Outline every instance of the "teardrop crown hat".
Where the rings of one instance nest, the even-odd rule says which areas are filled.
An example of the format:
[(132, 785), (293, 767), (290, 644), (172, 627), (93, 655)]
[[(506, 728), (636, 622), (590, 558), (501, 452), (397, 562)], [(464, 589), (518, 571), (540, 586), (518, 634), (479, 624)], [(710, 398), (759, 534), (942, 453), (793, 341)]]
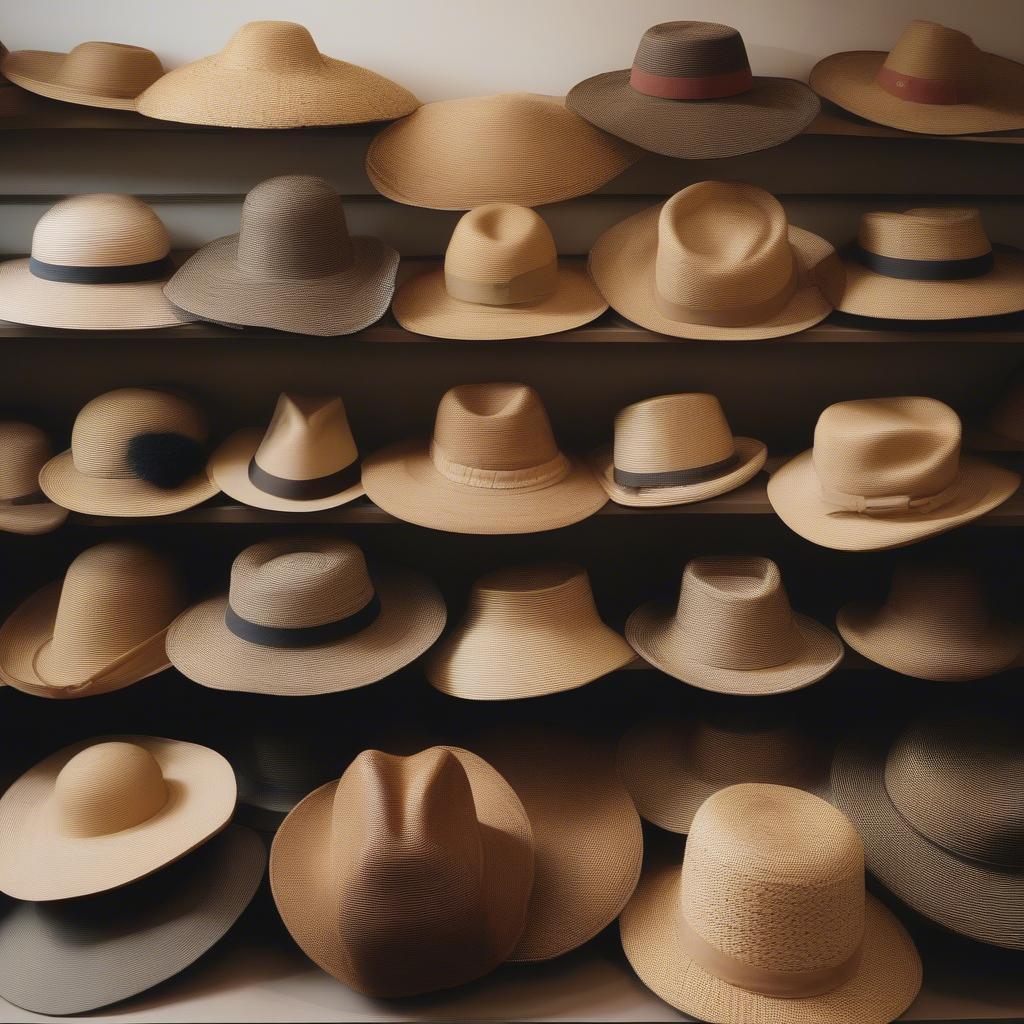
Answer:
[(823, 320), (839, 300), (844, 280), (842, 263), (829, 241), (789, 224), (782, 204), (761, 188), (740, 183), (707, 181), (688, 186), (664, 203), (634, 214), (602, 233), (590, 253), (589, 267), (599, 289), (613, 309), (644, 328), (671, 336), (704, 340), (758, 340), (794, 334)]
[(16, 421), (0, 421), (0, 531), (29, 535), (45, 534), (58, 528), (67, 520), (68, 511), (48, 500), (39, 488), (38, 479), (40, 469), (53, 455), (50, 441), (44, 431), (32, 424)]

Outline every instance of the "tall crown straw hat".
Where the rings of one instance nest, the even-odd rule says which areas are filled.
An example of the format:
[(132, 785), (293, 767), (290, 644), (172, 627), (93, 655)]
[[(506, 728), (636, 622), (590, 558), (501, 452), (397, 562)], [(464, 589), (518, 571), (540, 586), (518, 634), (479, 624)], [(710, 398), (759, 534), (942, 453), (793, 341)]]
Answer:
[(39, 470), (53, 455), (51, 443), (44, 431), (32, 424), (16, 421), (0, 421), (0, 531), (29, 535), (45, 534), (57, 529), (67, 520), (68, 511), (48, 500), (38, 487)]
[(838, 302), (843, 286), (843, 265), (830, 242), (789, 224), (782, 204), (765, 190), (741, 183), (707, 181), (688, 186), (664, 203), (632, 215), (601, 234), (590, 253), (589, 268), (600, 291), (616, 311), (644, 328), (671, 336), (701, 340), (760, 340), (801, 332), (824, 319)]
[(741, 784), (718, 791), (706, 800), (695, 814), (681, 864), (668, 858), (650, 863), (619, 922), (624, 952), (642, 981), (667, 1003), (695, 1018), (727, 1024), (823, 1024), (890, 1024), (910, 1006), (922, 985), (922, 967), (915, 945), (898, 919), (864, 888), (864, 849), (852, 824), (839, 810), (812, 794), (778, 785)]
[(967, 34), (929, 21), (911, 20), (891, 51), (854, 51), (834, 54), (818, 62), (810, 73), (810, 86), (820, 95), (866, 120), (910, 132), (940, 135), (974, 134), (1024, 128), (1024, 64), (979, 50)]
[(956, 412), (942, 402), (922, 396), (843, 401), (825, 409), (816, 424), (813, 447), (782, 466), (769, 478), (768, 497), (776, 513), (795, 532), (814, 543), (837, 550), (880, 550), (908, 545), (975, 520), (1005, 502), (1020, 486), (1020, 474), (961, 453), (961, 424)]
[(497, 340), (543, 336), (585, 325), (608, 309), (582, 264), (559, 260), (550, 230), (538, 213), (528, 208), (505, 203), (482, 205), (466, 213), (457, 223), (445, 255), (444, 266), (413, 277), (398, 288), (393, 305), (394, 316), (403, 327), (418, 334), (457, 340)]
[(1008, 387), (993, 406), (982, 424), (967, 437), (967, 444), (973, 451), (1002, 452), (1015, 454), (1024, 452), (1024, 372), (1014, 375)]
[(414, 94), (377, 72), (320, 54), (310, 33), (303, 25), (282, 21), (254, 21), (240, 27), (220, 52), (171, 71), (145, 90), (136, 100), (136, 110), (148, 117), (185, 123), (246, 128), (289, 128), (354, 124), (390, 120), (407, 115), (420, 105)]

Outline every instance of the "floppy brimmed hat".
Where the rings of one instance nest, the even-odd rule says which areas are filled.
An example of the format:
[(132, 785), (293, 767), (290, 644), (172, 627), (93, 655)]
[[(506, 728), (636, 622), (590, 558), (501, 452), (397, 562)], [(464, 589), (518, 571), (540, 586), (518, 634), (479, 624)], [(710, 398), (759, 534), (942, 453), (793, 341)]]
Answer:
[(34, 425), (17, 421), (0, 421), (0, 531), (26, 535), (46, 534), (59, 528), (67, 519), (68, 511), (48, 500), (39, 488), (38, 479), (40, 469), (53, 455), (51, 443), (44, 431)]

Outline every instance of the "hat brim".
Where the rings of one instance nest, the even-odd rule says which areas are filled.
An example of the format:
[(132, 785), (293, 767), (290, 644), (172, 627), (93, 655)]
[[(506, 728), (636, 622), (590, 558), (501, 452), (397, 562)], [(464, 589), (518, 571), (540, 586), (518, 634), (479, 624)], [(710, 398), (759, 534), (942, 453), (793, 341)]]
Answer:
[(950, 530), (979, 518), (1004, 502), (1018, 489), (1021, 479), (1019, 474), (968, 455), (960, 457), (960, 485), (956, 496), (946, 504), (929, 512), (910, 512), (892, 516), (877, 516), (836, 510), (822, 499), (818, 477), (813, 464), (813, 450), (808, 450), (777, 469), (769, 479), (767, 490), (769, 500), (776, 513), (790, 529), (811, 542), (833, 549), (854, 551), (881, 550), (901, 547)]
[(26, 90), (44, 97), (85, 106), (119, 110), (134, 110), (135, 97), (120, 97), (91, 93), (58, 84), (55, 80), (68, 56), (64, 53), (45, 51), (24, 50), (11, 53), (3, 60), (3, 73), (10, 81)]
[(44, 535), (56, 530), (63, 525), (69, 514), (67, 509), (48, 501), (40, 501), (29, 505), (9, 505), (0, 507), (0, 531), (24, 535)]

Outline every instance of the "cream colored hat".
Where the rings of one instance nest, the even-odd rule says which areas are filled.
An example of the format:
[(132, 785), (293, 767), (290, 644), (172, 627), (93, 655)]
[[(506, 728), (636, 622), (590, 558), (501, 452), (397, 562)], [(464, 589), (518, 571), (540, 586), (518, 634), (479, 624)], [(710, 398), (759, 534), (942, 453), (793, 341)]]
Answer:
[(209, 476), (223, 492), (249, 506), (280, 511), (314, 511), (337, 507), (353, 500), (364, 493), (360, 478), (360, 459), (341, 398), (297, 395), (281, 393), (270, 424), (262, 435), (256, 430), (240, 430), (225, 441), (209, 461)]
[(415, 660), (434, 643), (444, 627), (446, 611), (442, 597), (430, 581), (404, 569), (369, 572), (361, 549), (350, 541), (333, 538), (294, 537), (264, 541), (244, 549), (233, 562), (229, 593), (210, 598), (183, 612), (172, 624), (167, 637), (167, 653), (174, 666), (190, 679), (214, 689), (297, 696), (345, 691), (377, 682)]
[(0, 421), (0, 531), (29, 535), (47, 534), (60, 527), (67, 519), (67, 510), (47, 500), (39, 488), (38, 477), (40, 469), (52, 456), (52, 448), (48, 437), (42, 430), (31, 424), (15, 421)]
[(139, 543), (122, 541), (101, 543), (76, 556), (62, 581), (45, 586), (22, 603), (0, 627), (0, 679), (13, 687), (38, 696), (54, 698), (82, 698), (121, 689), (170, 666), (164, 643), (167, 627), (186, 604), (183, 585), (174, 567), (161, 555)]
[(686, 187), (664, 203), (637, 213), (603, 232), (590, 252), (589, 268), (599, 289), (614, 310), (646, 329), (672, 336), (704, 340), (758, 340), (794, 334), (823, 320), (838, 301), (843, 287), (843, 266), (832, 245), (814, 234), (789, 225), (785, 210), (776, 198), (760, 188), (742, 183), (706, 181)]
[(192, 743), (145, 736), (116, 736), (80, 742), (58, 751), (28, 771), (0, 797), (0, 890), (19, 900), (42, 901), (74, 898), (113, 889), (148, 875), (188, 853), (224, 828), (231, 818), (236, 798), (235, 780), (228, 762), (216, 751)]
[(506, 700), (542, 696), (580, 687), (632, 662), (636, 655), (624, 639), (601, 620), (592, 595), (588, 573), (580, 566), (554, 563), (518, 566), (488, 573), (474, 583), (463, 620), (428, 654), (424, 668), (428, 681), (445, 694), (472, 700)]
[(914, 943), (896, 917), (864, 889), (864, 848), (852, 825), (840, 811), (816, 796), (789, 787), (745, 783), (724, 789), (709, 797), (695, 815), (682, 862), (657, 862), (648, 868), (619, 922), (625, 954), (642, 981), (670, 1005), (698, 1019), (726, 1024), (890, 1024), (914, 1001), (922, 983), (922, 966)]
[(47, 462), (40, 472), (39, 483), (47, 497), (66, 508), (86, 514), (128, 517), (171, 514), (196, 506), (218, 493), (205, 470), (208, 430), (204, 413), (190, 400), (168, 392), (142, 388), (124, 388), (108, 392), (88, 402), (75, 419), (70, 448)]
[(361, 993), (379, 997), (407, 996), (459, 986), (491, 971), (509, 957), (523, 931), (534, 877), (534, 839), (524, 807), (508, 783), (480, 757), (459, 748), (433, 747), (406, 758), (369, 750), (360, 754), (341, 778), (316, 790), (294, 808), (276, 834), (271, 851), (270, 876), (273, 895), (284, 923), (303, 951), (326, 972)]
[(465, 210), (488, 203), (513, 203), (529, 207), (557, 202), (594, 191), (620, 174), (640, 157), (641, 151), (599, 130), (565, 107), (564, 98), (526, 93), (509, 93), (480, 97), (446, 100), (425, 104), (408, 117), (385, 129), (373, 139), (366, 157), (366, 172), (377, 190), (390, 199), (411, 205), (436, 209)]
[(528, 385), (508, 383), (462, 385), (449, 390), (439, 403), (432, 441), (402, 441), (370, 456), (364, 463), (363, 481), (367, 494), (378, 506), (406, 522), (456, 533), (483, 534), (532, 533), (566, 526), (592, 516), (608, 501), (591, 471), (581, 462), (568, 458), (558, 449), (547, 414), (537, 393)]
[(1017, 374), (992, 409), (981, 427), (970, 434), (967, 439), (967, 444), (972, 450), (981, 451), (1016, 453), (1024, 453), (1024, 374)]
[(754, 477), (763, 467), (768, 453), (763, 442), (743, 437), (734, 437), (717, 398), (711, 394), (691, 393), (659, 396), (632, 404), (619, 411), (614, 422), (614, 444), (597, 449), (592, 460), (593, 467), (608, 496), (618, 504), (635, 507), (657, 507), (698, 502), (733, 490)]
[(167, 230), (155, 212), (139, 198), (118, 194), (88, 194), (57, 201), (34, 226), (31, 257), (0, 262), (0, 319), (36, 326), (82, 330), (127, 330), (166, 327), (194, 321), (193, 315), (175, 309), (162, 295), (162, 285), (174, 270)]
[(876, 550), (899, 547), (954, 528), (982, 516), (1004, 502), (1019, 488), (1020, 475), (970, 456), (961, 456), (961, 424), (956, 412), (941, 402), (923, 396), (846, 401), (825, 408), (815, 427), (814, 447), (781, 466), (768, 481), (768, 497), (775, 511), (792, 530), (818, 545), (841, 550)]
[(460, 218), (447, 249), (443, 269), (430, 270), (407, 281), (397, 290), (392, 311), (402, 327), (419, 334), (456, 340), (499, 340), (542, 336), (582, 326), (599, 316), (608, 309), (583, 266), (559, 261), (551, 232), (539, 214), (528, 208), (501, 202), (477, 207)]
[(792, 611), (777, 564), (763, 557), (697, 557), (686, 564), (675, 609), (653, 602), (640, 606), (626, 623), (626, 639), (643, 658), (667, 674), (704, 690), (756, 697), (804, 688), (830, 674), (844, 657), (844, 646), (835, 634), (815, 620)]
[(248, 128), (281, 128), (365, 123), (399, 118), (418, 108), (419, 101), (406, 89), (371, 70), (320, 54), (309, 31), (299, 24), (281, 21), (254, 21), (240, 27), (221, 52), (170, 71), (138, 97), (135, 109), (149, 117), (186, 123)]

